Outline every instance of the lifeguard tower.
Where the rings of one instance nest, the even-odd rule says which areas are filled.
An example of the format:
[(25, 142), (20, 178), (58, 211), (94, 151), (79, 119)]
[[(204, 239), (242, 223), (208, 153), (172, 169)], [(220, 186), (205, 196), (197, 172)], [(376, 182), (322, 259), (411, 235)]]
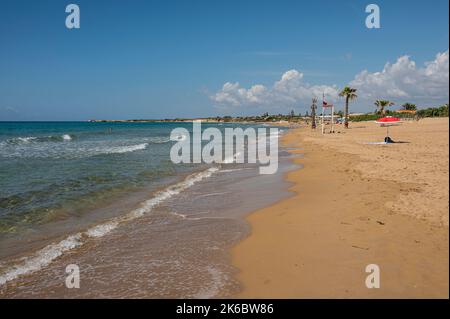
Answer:
[[(326, 102), (325, 100), (325, 96), (323, 93), (322, 107), (321, 124), (322, 134), (325, 134), (325, 121), (330, 121), (330, 132), (328, 133), (334, 133), (334, 105)], [(332, 110), (331, 111), (331, 114), (328, 116), (325, 114), (328, 109)]]

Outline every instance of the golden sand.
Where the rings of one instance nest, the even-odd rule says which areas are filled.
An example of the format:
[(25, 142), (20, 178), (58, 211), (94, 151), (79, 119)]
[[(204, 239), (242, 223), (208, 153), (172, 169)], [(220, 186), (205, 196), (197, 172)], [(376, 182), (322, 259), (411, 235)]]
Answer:
[[(244, 287), (238, 297), (275, 298), (449, 298), (449, 235), (448, 231), (449, 181), (449, 120), (445, 118), (406, 122), (400, 126), (391, 128), (391, 137), (396, 141), (405, 142), (387, 145), (370, 145), (366, 142), (383, 141), (386, 130), (372, 122), (352, 123), (350, 129), (336, 128), (341, 133), (320, 135), (320, 128), (313, 132), (308, 128), (293, 129), (284, 137), (283, 144), (300, 148), (304, 156), (294, 160), (305, 167), (287, 174), (287, 180), (293, 183), (290, 189), (294, 196), (251, 214), (248, 219), (252, 227), (252, 234), (232, 250), (233, 263), (240, 270), (237, 276)], [(381, 272), (381, 288), (369, 290), (365, 284), (367, 274), (365, 270), (367, 264), (378, 264)]]

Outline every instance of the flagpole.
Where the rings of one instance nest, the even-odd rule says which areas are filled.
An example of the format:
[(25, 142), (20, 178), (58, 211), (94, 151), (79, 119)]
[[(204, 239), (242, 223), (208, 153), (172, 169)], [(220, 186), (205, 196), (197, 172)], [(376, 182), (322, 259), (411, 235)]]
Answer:
[(323, 93), (322, 108), (322, 134), (324, 134), (324, 95)]
[(334, 104), (332, 104), (331, 113), (331, 133), (334, 133)]

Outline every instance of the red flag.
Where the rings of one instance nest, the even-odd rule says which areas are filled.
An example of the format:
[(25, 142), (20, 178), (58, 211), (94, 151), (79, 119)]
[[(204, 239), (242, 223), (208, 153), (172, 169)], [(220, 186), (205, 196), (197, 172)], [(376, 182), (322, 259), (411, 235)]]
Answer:
[(331, 104), (329, 104), (325, 101), (323, 101), (323, 107), (325, 108), (334, 106)]

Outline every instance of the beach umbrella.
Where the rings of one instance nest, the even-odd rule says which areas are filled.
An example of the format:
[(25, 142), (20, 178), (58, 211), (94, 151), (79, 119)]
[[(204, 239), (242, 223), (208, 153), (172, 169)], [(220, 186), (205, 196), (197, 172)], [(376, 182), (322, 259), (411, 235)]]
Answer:
[(392, 126), (400, 125), (402, 123), (401, 122), (400, 118), (389, 116), (385, 116), (387, 117), (379, 118), (379, 119), (375, 121), (375, 123), (380, 124), (381, 127), (386, 127), (387, 129), (386, 138), (385, 136), (384, 142), (387, 143), (394, 143), (394, 142), (389, 136), (389, 127)]

